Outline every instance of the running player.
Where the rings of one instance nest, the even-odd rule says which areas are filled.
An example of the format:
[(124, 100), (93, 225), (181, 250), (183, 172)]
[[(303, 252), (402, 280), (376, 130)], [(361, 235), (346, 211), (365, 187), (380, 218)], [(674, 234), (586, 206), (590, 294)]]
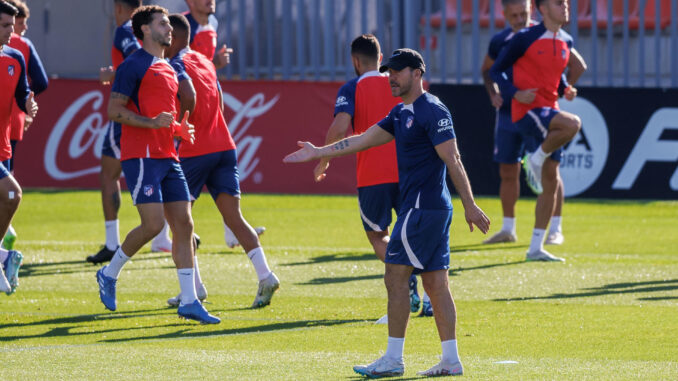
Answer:
[[(489, 71), (500, 52), (517, 32), (526, 27), (536, 24), (531, 18), (531, 0), (502, 0), (504, 17), (509, 26), (495, 35), (490, 42), (489, 48), (481, 69), (486, 89), (492, 104), (497, 110), (495, 130), (494, 161), (499, 163), (499, 171), (501, 180), (499, 193), (503, 212), (503, 224), (500, 231), (483, 242), (487, 244), (506, 242), (513, 242), (517, 241), (515, 214), (515, 206), (520, 193), (520, 163), (524, 152), (524, 145), (522, 137), (511, 119), (511, 99), (501, 94), (495, 82), (490, 78)], [(564, 240), (561, 215), (564, 198), (564, 190), (561, 177), (558, 181), (557, 197), (554, 210), (545, 244), (562, 244)], [(582, 57), (573, 49), (569, 60), (567, 78), (570, 83), (574, 84), (581, 74), (587, 69)], [(510, 68), (505, 74), (511, 81), (512, 73)]]
[[(32, 90), (36, 96), (43, 92), (48, 87), (48, 79), (42, 63), (31, 41), (23, 35), (28, 28), (27, 23), (30, 13), (29, 9), (23, 1), (19, 0), (8, 0), (7, 2), (15, 7), (19, 12), (15, 19), (15, 28), (9, 43), (9, 46), (20, 51), (24, 57), (29, 83)], [(12, 173), (14, 172), (14, 159), (18, 142), (22, 140), (24, 131), (27, 130), (32, 122), (32, 118), (24, 113), (15, 102), (12, 111), (10, 134), (10, 140), (12, 151), (12, 156), (9, 162), (8, 170)], [(17, 237), (14, 228), (10, 225), (2, 243), (2, 247), (9, 250), (13, 249)]]
[[(93, 255), (88, 256), (86, 260), (94, 264), (110, 261), (120, 244), (118, 212), (120, 207), (120, 185), (119, 181), (121, 173), (120, 154), (120, 146), (121, 124), (110, 120), (105, 136), (102, 136), (103, 140), (101, 155), (101, 169), (100, 176), (102, 203), (105, 221), (106, 242), (100, 251)], [(142, 4), (142, 0), (114, 0), (114, 15), (118, 26), (115, 31), (113, 45), (111, 52), (112, 66), (105, 67), (100, 69), (100, 82), (105, 85), (112, 83), (115, 77), (115, 72), (118, 66), (130, 55), (141, 48), (141, 43), (134, 35), (131, 24), (131, 16)], [(153, 240), (151, 244), (151, 251), (158, 251), (171, 252), (171, 243), (168, 226), (166, 222), (162, 231)]]
[[(511, 109), (512, 120), (522, 135), (530, 155), (525, 157), (524, 162), (528, 184), (535, 193), (539, 194), (536, 205), (534, 230), (526, 259), (542, 261), (564, 261), (564, 259), (553, 256), (543, 248), (546, 228), (553, 213), (559, 180), (559, 163), (562, 156), (562, 147), (574, 138), (581, 126), (581, 120), (575, 115), (558, 110), (557, 96), (562, 93), (569, 101), (576, 96), (576, 89), (568, 83), (563, 73), (571, 56), (572, 38), (560, 28), (568, 21), (568, 0), (536, 0), (537, 7), (543, 17), (543, 22), (517, 33), (501, 52), (490, 70), (491, 77), (499, 86), (502, 94), (512, 98)], [(503, 73), (510, 69), (514, 72), (512, 81), (504, 77)]]
[(165, 216), (173, 233), (172, 255), (176, 266), (182, 295), (178, 311), (180, 316), (206, 323), (219, 323), (220, 319), (210, 315), (197, 298), (194, 277), (193, 250), (193, 223), (190, 211), (190, 196), (187, 183), (178, 160), (173, 137), (175, 133), (184, 140), (193, 141), (192, 126), (186, 122), (188, 112), (184, 115), (180, 127), (174, 122), (178, 85), (177, 74), (164, 57), (164, 48), (171, 43), (171, 31), (167, 10), (158, 6), (141, 6), (132, 16), (132, 26), (135, 36), (143, 42), (143, 47), (128, 57), (117, 69), (108, 108), (109, 118), (122, 124), (121, 164), (126, 180), (130, 186), (133, 202), (137, 207), (142, 224), (130, 231), (110, 262), (97, 272), (100, 298), (106, 308), (113, 311), (117, 308), (116, 295), (116, 283), (123, 266), (141, 247), (161, 231)]
[(284, 162), (290, 163), (346, 155), (387, 143), (395, 138), (398, 166), (401, 207), (387, 248), (385, 280), (388, 296), (388, 322), (389, 334), (386, 354), (370, 365), (353, 367), (355, 372), (372, 378), (403, 375), (404, 371), (403, 353), (405, 332), (409, 317), (408, 280), (412, 273), (420, 273), (424, 287), (430, 295), (443, 353), (440, 363), (418, 374), (426, 376), (461, 375), (463, 370), (457, 351), (456, 334), (456, 311), (448, 283), (449, 255), (449, 231), (452, 214), (452, 204), (446, 182), (447, 170), (464, 206), (466, 220), (472, 232), (474, 224), (484, 233), (488, 231), (490, 221), (476, 204), (458, 151), (451, 116), (446, 106), (436, 97), (424, 91), (422, 78), (426, 67), (420, 54), (412, 49), (397, 49), (387, 63), (379, 68), (381, 72), (388, 71), (393, 96), (400, 96), (403, 100), (382, 120), (360, 135), (355, 135), (333, 144), (318, 148), (307, 142), (298, 142), (301, 149), (285, 157)]
[[(382, 58), (379, 41), (374, 35), (366, 34), (355, 38), (351, 44), (351, 53), (352, 61), (357, 77), (344, 84), (338, 92), (335, 105), (334, 119), (327, 132), (325, 144), (331, 144), (345, 137), (351, 127), (353, 134), (361, 134), (385, 116), (402, 100), (392, 96), (387, 76), (377, 71)], [(395, 147), (395, 141), (387, 144), (357, 153), (357, 184), (360, 215), (367, 237), (373, 248), (377, 257), (383, 262), (385, 258), (393, 209), (397, 214), (399, 210), (398, 174)], [(410, 282), (410, 304), (412, 313), (418, 311), (420, 306), (416, 276), (412, 275)], [(325, 173), (329, 166), (329, 159), (321, 159), (314, 170), (315, 181), (321, 181), (326, 177)]]
[[(251, 308), (258, 308), (269, 305), (274, 292), (279, 288), (279, 280), (268, 266), (265, 254), (256, 233), (243, 217), (240, 210), (240, 193), (238, 177), (236, 146), (230, 134), (223, 115), (223, 104), (221, 90), (213, 63), (202, 54), (189, 49), (190, 26), (186, 17), (180, 14), (172, 14), (169, 18), (172, 29), (172, 43), (166, 50), (167, 57), (172, 57), (171, 63), (177, 73), (186, 73), (179, 76), (179, 98), (182, 106), (180, 112), (191, 111), (189, 122), (196, 127), (196, 144), (182, 142), (179, 147), (179, 155), (193, 201), (199, 197), (203, 187), (207, 186), (222, 216), (224, 222), (233, 227), (233, 231), (254, 266), (259, 282), (258, 291)], [(194, 258), (195, 282), (199, 298), (206, 298), (207, 292), (200, 278), (197, 256)], [(168, 300), (168, 304), (175, 306), (181, 302), (181, 294)]]
[[(25, 62), (21, 52), (8, 46), (12, 34), (14, 30), (15, 18), (18, 14), (18, 10), (7, 2), (0, 0), (0, 90), (0, 144), (0, 234), (4, 236), (19, 205), (22, 195), (22, 190), (17, 182), (7, 169), (12, 153), (9, 138), (13, 103), (17, 103), (20, 109), (32, 118), (36, 115), (38, 108), (28, 84)], [(0, 291), (9, 295), (15, 292), (18, 285), (18, 273), (24, 256), (19, 252), (14, 250), (0, 249), (0, 262), (2, 266), (0, 273)]]

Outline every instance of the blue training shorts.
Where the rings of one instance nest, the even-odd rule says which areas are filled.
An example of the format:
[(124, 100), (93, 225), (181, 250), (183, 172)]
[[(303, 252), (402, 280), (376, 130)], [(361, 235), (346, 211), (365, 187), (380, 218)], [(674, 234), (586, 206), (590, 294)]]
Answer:
[(387, 247), (385, 263), (400, 264), (414, 267), (413, 273), (415, 274), (445, 269), (449, 269), (449, 233), (452, 216), (452, 210), (432, 210), (412, 208), (406, 212), (399, 214), (392, 233), (390, 241)]
[(235, 149), (197, 156), (181, 158), (181, 166), (186, 177), (190, 193), (193, 200), (198, 198), (205, 184), (213, 199), (216, 199), (220, 193), (225, 193), (235, 197), (240, 197), (239, 179), (239, 174), (237, 166), (237, 154)]
[(386, 183), (362, 187), (358, 187), (358, 198), (361, 218), (365, 231), (386, 231), (390, 225), (392, 220), (392, 209), (398, 213), (400, 208), (399, 183)]
[[(534, 152), (544, 140), (548, 132), (549, 125), (551, 121), (560, 111), (549, 107), (531, 109), (522, 119), (515, 123), (524, 138), (526, 150), (529, 152)], [(562, 147), (550, 154), (550, 158), (555, 161), (561, 162), (563, 152)]]
[(121, 124), (116, 122), (110, 121), (103, 141), (102, 148), (102, 156), (108, 156), (120, 160), (120, 148), (121, 128)]
[(0, 162), (0, 179), (10, 176), (10, 171), (8, 168), (8, 167), (10, 164), (10, 160), (8, 160)]
[(120, 162), (127, 182), (128, 188), (131, 193), (134, 205), (148, 203), (164, 203), (180, 201), (190, 201), (190, 196), (186, 180), (182, 171), (180, 164), (173, 159), (134, 158)]
[(510, 113), (500, 112), (496, 112), (496, 119), (494, 141), (494, 161), (498, 163), (509, 164), (517, 163), (521, 161), (523, 155), (524, 149), (523, 137), (515, 125), (512, 121)]

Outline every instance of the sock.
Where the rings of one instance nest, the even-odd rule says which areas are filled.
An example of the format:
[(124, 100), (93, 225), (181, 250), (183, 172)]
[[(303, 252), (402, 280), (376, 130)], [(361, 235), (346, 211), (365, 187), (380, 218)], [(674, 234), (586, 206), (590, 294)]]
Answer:
[(405, 338), (397, 338), (388, 336), (388, 341), (387, 348), (385, 356), (396, 360), (402, 360), (403, 358), (404, 346), (404, 342)]
[(267, 278), (271, 273), (271, 271), (267, 263), (263, 248), (258, 247), (254, 249), (247, 253), (247, 255), (253, 264), (259, 280), (260, 281)]
[(501, 230), (505, 232), (509, 232), (515, 234), (516, 230), (515, 223), (515, 217), (503, 217), (503, 225)]
[(545, 229), (538, 229), (534, 228), (533, 233), (529, 249), (530, 254), (531, 253), (543, 249), (543, 245), (545, 234)]
[(194, 281), (194, 268), (184, 268), (182, 269), (177, 269), (177, 272), (180, 285), (181, 293), (181, 304), (183, 305), (190, 304), (196, 301), (197, 299), (196, 289)]
[(196, 288), (200, 286), (202, 283), (202, 282), (199, 269), (198, 260), (197, 256), (194, 256), (193, 261), (194, 259), (194, 276), (195, 284)]
[(5, 249), (0, 248), (0, 267), (4, 263), (7, 258), (9, 254), (9, 251)]
[(128, 262), (130, 258), (123, 252), (121, 247), (118, 247), (109, 265), (105, 266), (103, 272), (104, 275), (116, 279), (118, 279), (123, 266)]
[(171, 242), (171, 239), (169, 235), (169, 226), (166, 220), (165, 220), (163, 229), (162, 230), (154, 239), (155, 240), (161, 240), (167, 242)]
[(449, 364), (453, 364), (460, 361), (458, 354), (457, 341), (456, 339), (452, 340), (449, 340), (441, 342), (442, 350), (442, 361)]
[(529, 158), (532, 162), (534, 164), (541, 167), (548, 156), (549, 154), (545, 153), (540, 145), (535, 151)]
[(553, 216), (550, 223), (549, 234), (557, 233), (558, 232), (562, 232), (562, 224), (561, 226), (562, 221), (562, 217), (560, 216)]
[(425, 302), (429, 302), (430, 304), (430, 299), (425, 290), (423, 293), (422, 301)]
[(115, 220), (105, 221), (106, 241), (106, 246), (109, 250), (113, 251), (120, 245), (119, 236), (119, 220), (117, 219)]

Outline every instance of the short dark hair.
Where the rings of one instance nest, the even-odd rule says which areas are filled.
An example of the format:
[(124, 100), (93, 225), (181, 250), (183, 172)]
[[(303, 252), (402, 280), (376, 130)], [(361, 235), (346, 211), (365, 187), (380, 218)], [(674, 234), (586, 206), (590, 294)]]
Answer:
[(3, 0), (13, 6), (17, 9), (18, 13), (15, 17), (19, 18), (23, 18), (30, 17), (30, 12), (28, 7), (24, 1), (20, 0)]
[(120, 3), (125, 5), (132, 9), (136, 9), (142, 6), (142, 0), (114, 0), (115, 3)]
[(364, 34), (354, 39), (351, 44), (351, 55), (360, 55), (369, 59), (377, 61), (379, 60), (380, 50), (380, 45), (378, 39), (374, 35), (370, 34)]
[(151, 23), (153, 19), (153, 14), (158, 13), (168, 15), (168, 10), (160, 6), (154, 5), (146, 5), (138, 8), (132, 15), (132, 26), (134, 35), (140, 40), (143, 40), (144, 36), (141, 28), (143, 25), (147, 25)]
[(535, 2), (536, 8), (538, 9), (540, 5), (546, 1), (547, 0), (534, 0)]
[(12, 5), (4, 0), (0, 0), (0, 14), (7, 14), (11, 16), (17, 16), (19, 12), (18, 12), (17, 8)]
[(190, 24), (186, 17), (182, 14), (178, 13), (174, 13), (169, 15), (170, 24), (174, 30), (178, 30), (183, 32), (190, 36), (191, 30)]
[(517, 4), (526, 3), (526, 2), (531, 5), (532, 0), (502, 0), (502, 6), (505, 7), (510, 4)]

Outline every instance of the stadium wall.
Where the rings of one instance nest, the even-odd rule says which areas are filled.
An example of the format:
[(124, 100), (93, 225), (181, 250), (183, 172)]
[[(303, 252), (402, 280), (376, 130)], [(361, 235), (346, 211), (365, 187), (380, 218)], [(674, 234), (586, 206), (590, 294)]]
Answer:
[[(560, 107), (581, 116), (584, 130), (566, 148), (561, 169), (568, 197), (678, 199), (678, 90), (601, 88), (580, 88), (579, 97), (573, 102), (562, 101)], [(282, 157), (295, 149), (297, 140), (306, 140), (322, 145), (328, 127), (332, 120), (335, 95), (341, 84), (336, 82), (229, 81), (223, 83), (225, 108), (229, 127), (238, 147), (242, 189), (246, 192), (327, 194), (355, 194), (355, 161), (353, 157), (333, 160), (326, 181), (316, 184), (312, 178), (314, 163), (283, 165)], [(16, 178), (26, 188), (98, 188), (100, 150), (107, 126), (106, 105), (110, 88), (88, 80), (53, 80), (48, 90), (38, 97), (40, 108), (39, 115), (16, 150)], [(497, 165), (492, 161), (494, 114), (483, 87), (478, 85), (433, 85), (429, 90), (441, 98), (452, 112), (461, 152), (476, 194), (497, 195), (499, 183)]]

